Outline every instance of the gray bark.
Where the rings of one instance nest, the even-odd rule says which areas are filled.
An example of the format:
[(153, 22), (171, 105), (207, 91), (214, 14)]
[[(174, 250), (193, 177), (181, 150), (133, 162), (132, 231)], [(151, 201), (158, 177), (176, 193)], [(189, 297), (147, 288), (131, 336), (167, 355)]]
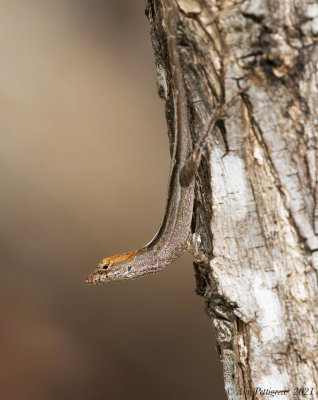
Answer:
[[(317, 174), (318, 82), (318, 4), (310, 1), (247, 0), (243, 1), (185, 0), (173, 0), (178, 12), (178, 49), (187, 90), (189, 122), (194, 142), (199, 138), (201, 129), (215, 106), (225, 101), (241, 88), (248, 88), (231, 109), (227, 118), (218, 124), (207, 140), (205, 152), (196, 179), (196, 196), (192, 240), (196, 260), (195, 264), (198, 293), (203, 296), (216, 333), (218, 350), (224, 371), (225, 388), (229, 399), (272, 398), (269, 393), (250, 395), (257, 390), (288, 390), (277, 397), (281, 399), (318, 399), (317, 386), (318, 350), (317, 346), (318, 316), (317, 298), (318, 238)], [(160, 0), (149, 0), (147, 5), (157, 65), (159, 94), (165, 98), (170, 74), (162, 14), (164, 10)]]

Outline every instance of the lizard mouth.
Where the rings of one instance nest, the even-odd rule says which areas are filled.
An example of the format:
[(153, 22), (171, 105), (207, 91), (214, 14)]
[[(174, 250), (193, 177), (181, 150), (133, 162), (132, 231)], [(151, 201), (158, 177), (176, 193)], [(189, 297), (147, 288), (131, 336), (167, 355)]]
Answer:
[(86, 278), (85, 283), (92, 285), (96, 285), (107, 282), (108, 281), (106, 272), (99, 269), (92, 273)]

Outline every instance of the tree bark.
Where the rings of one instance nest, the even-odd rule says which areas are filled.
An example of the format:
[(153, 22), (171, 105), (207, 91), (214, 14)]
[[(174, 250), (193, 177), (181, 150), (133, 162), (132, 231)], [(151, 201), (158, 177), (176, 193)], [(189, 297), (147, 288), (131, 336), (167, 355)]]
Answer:
[[(243, 87), (248, 89), (231, 108), (229, 115), (218, 123), (206, 142), (205, 150), (197, 176), (192, 237), (192, 244), (195, 249), (195, 267), (198, 293), (203, 296), (216, 333), (218, 353), (223, 364), (226, 393), (229, 399), (272, 398), (270, 390), (287, 391), (276, 395), (280, 399), (317, 399), (318, 363), (317, 335), (318, 212), (317, 200), (318, 194), (317, 176), (318, 78), (318, 4), (302, 0), (252, 0), (238, 1), (204, 0), (171, 0), (171, 4), (177, 9), (178, 54), (181, 61), (188, 102), (188, 117), (194, 144), (213, 109), (227, 100)], [(147, 14), (151, 23), (151, 35), (156, 58), (159, 95), (169, 102), (167, 86), (172, 84), (163, 17), (165, 10), (161, 0), (147, 0)], [(172, 116), (167, 112), (168, 126)], [(171, 144), (174, 139), (169, 129)]]

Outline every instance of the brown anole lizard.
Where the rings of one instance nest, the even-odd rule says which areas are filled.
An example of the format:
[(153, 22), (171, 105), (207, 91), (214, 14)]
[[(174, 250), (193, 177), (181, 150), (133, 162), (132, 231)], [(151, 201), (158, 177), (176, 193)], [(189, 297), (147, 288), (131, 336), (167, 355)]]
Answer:
[(171, 80), (174, 109), (174, 144), (172, 156), (166, 209), (163, 221), (159, 230), (155, 236), (146, 246), (141, 249), (103, 259), (93, 273), (91, 273), (85, 281), (90, 284), (106, 283), (112, 281), (137, 278), (141, 276), (154, 273), (162, 270), (180, 255), (187, 247), (187, 241), (191, 232), (191, 222), (193, 211), (195, 182), (194, 177), (201, 160), (201, 153), (205, 139), (212, 130), (219, 119), (223, 118), (228, 108), (234, 101), (237, 94), (228, 102), (215, 108), (203, 129), (195, 146), (193, 148), (190, 132), (188, 118), (188, 104), (183, 75), (178, 53), (176, 19), (176, 6), (174, 0), (163, 0), (165, 15), (164, 21), (166, 26), (169, 61), (171, 72)]

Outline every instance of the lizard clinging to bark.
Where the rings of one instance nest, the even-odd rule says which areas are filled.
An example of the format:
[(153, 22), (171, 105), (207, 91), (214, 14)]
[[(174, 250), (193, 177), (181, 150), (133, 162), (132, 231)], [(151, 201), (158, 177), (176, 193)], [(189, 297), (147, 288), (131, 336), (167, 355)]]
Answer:
[(176, 19), (176, 0), (161, 0), (164, 12), (164, 21), (167, 38), (168, 55), (171, 77), (168, 94), (174, 109), (174, 138), (166, 209), (163, 221), (159, 230), (155, 236), (146, 246), (141, 249), (103, 259), (93, 273), (89, 275), (86, 282), (91, 284), (106, 283), (112, 281), (137, 278), (141, 276), (161, 271), (181, 254), (187, 247), (187, 241), (191, 232), (191, 223), (193, 211), (195, 182), (194, 177), (201, 160), (201, 152), (204, 140), (213, 129), (216, 122), (224, 116), (228, 108), (235, 99), (236, 95), (227, 103), (215, 108), (200, 135), (198, 142), (193, 146), (191, 138), (188, 117), (188, 103), (183, 74), (178, 51)]

